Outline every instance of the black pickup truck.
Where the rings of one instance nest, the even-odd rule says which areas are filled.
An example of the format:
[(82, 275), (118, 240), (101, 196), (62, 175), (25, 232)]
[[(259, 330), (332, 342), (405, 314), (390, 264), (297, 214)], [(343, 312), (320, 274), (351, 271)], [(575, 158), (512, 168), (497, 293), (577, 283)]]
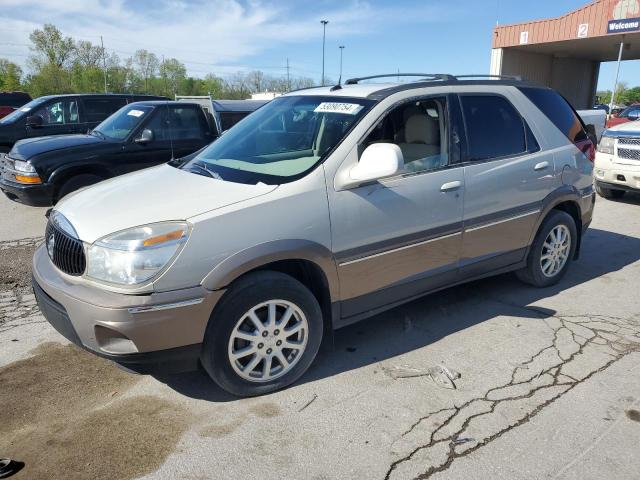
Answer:
[(73, 191), (115, 176), (163, 163), (186, 156), (199, 150), (217, 138), (219, 134), (212, 118), (198, 104), (173, 101), (145, 101), (126, 105), (86, 134), (51, 136), (20, 140), (8, 154), (0, 154), (0, 188), (8, 198), (28, 205), (41, 206), (53, 205), (61, 198)]
[(26, 138), (77, 133), (85, 133), (125, 105), (134, 102), (149, 100), (169, 100), (165, 97), (145, 95), (119, 94), (66, 94), (64, 95), (52, 95), (39, 97), (21, 106), (12, 112), (0, 119), (0, 152), (8, 152), (17, 140)]

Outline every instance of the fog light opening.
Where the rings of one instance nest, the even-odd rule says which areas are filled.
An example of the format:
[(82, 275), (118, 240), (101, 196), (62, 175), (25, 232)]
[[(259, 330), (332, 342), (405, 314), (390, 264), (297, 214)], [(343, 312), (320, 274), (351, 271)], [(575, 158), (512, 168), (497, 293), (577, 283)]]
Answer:
[(139, 353), (135, 343), (123, 334), (119, 332), (103, 326), (97, 325), (95, 328), (95, 334), (96, 340), (99, 346), (104, 352), (114, 354), (122, 354)]

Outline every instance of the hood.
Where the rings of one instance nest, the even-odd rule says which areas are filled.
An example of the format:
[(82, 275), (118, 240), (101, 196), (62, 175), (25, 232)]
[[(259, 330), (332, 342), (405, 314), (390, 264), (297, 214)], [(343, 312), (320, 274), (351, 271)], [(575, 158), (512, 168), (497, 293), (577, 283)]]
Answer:
[(64, 198), (55, 208), (71, 222), (81, 240), (91, 243), (109, 234), (129, 228), (152, 223), (174, 220), (187, 220), (194, 216), (263, 195), (275, 190), (278, 186), (261, 184), (249, 185), (218, 180), (175, 168), (165, 164), (107, 180), (81, 190)]
[(604, 134), (606, 134), (609, 132), (615, 134), (611, 136), (616, 136), (616, 134), (625, 133), (627, 132), (635, 134), (640, 134), (640, 121), (630, 121), (628, 122), (619, 124), (608, 128)]
[(11, 157), (23, 160), (28, 160), (40, 154), (63, 149), (68, 149), (85, 146), (91, 147), (106, 141), (96, 136), (85, 134), (76, 134), (74, 135), (61, 135), (38, 137), (20, 140), (14, 146), (11, 152)]

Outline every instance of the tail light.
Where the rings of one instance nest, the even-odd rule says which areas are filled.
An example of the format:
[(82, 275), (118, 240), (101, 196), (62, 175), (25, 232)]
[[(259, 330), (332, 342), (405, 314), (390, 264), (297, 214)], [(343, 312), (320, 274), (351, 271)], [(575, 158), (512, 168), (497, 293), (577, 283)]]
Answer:
[(593, 142), (589, 138), (584, 140), (575, 142), (576, 147), (586, 156), (589, 161), (593, 163), (595, 161), (596, 153), (596, 147)]

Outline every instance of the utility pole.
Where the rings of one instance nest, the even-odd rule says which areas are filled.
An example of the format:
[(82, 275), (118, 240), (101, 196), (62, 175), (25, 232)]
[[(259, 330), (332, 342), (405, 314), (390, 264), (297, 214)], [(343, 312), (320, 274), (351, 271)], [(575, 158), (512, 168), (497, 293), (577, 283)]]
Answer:
[(339, 80), (338, 84), (341, 85), (342, 74), (343, 64), (343, 51), (345, 47), (344, 45), (340, 45), (339, 47), (340, 51), (340, 69)]
[[(162, 71), (162, 75), (164, 82), (164, 92), (166, 96), (167, 90), (167, 74), (165, 66), (165, 57), (163, 53), (162, 58), (162, 68), (161, 66)], [(174, 91), (174, 95), (175, 97), (175, 93)]]
[(625, 43), (621, 42), (619, 48), (619, 53), (617, 62), (616, 75), (613, 89), (609, 107), (609, 112), (611, 112), (613, 108), (618, 83), (620, 66), (622, 57), (622, 55), (624, 44)]
[(290, 72), (289, 59), (287, 56), (286, 62), (287, 80), (287, 91), (289, 91), (291, 90), (290, 77)]
[(330, 22), (327, 20), (321, 20), (321, 22), (323, 26), (323, 36), (322, 57), (322, 71), (321, 86), (325, 86), (325, 49), (326, 29), (326, 25)]
[(100, 36), (101, 41), (101, 45), (103, 61), (104, 84), (104, 92), (107, 93), (107, 76), (106, 61), (105, 48), (104, 50), (103, 38), (104, 37)]

